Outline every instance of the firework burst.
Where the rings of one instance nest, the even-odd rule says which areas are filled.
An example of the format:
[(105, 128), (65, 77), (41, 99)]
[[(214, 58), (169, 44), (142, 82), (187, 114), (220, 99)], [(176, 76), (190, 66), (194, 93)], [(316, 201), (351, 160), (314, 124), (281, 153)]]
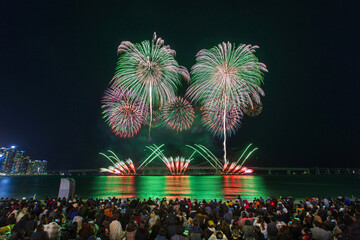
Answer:
[(204, 49), (198, 52), (196, 56), (196, 63), (192, 68), (192, 77), (191, 84), (186, 93), (192, 101), (198, 102), (204, 105), (210, 101), (219, 100), (224, 101), (227, 97), (227, 101), (232, 103), (237, 106), (243, 106), (253, 98), (257, 101), (260, 101), (260, 95), (264, 95), (264, 91), (259, 87), (263, 80), (263, 71), (267, 72), (266, 65), (258, 61), (258, 59), (254, 54), (255, 50), (258, 46), (242, 44), (237, 47), (228, 42), (220, 44), (208, 50)]
[(260, 95), (265, 95), (260, 86), (263, 80), (263, 72), (267, 72), (267, 66), (260, 62), (254, 53), (258, 46), (242, 44), (237, 47), (228, 42), (220, 44), (208, 50), (204, 49), (199, 51), (196, 56), (196, 64), (191, 68), (192, 79), (186, 95), (193, 103), (198, 103), (204, 106), (208, 104), (213, 105), (217, 100), (220, 104), (217, 108), (223, 110), (223, 117), (217, 119), (223, 126), (223, 131), (222, 135), (224, 139), (223, 143), (224, 153), (224, 162), (227, 163), (226, 152), (226, 141), (227, 129), (226, 125), (228, 116), (228, 108), (235, 107), (239, 113), (246, 106), (254, 99), (256, 102), (260, 102)]
[(164, 40), (156, 36), (155, 32), (152, 41), (144, 41), (139, 44), (133, 44), (129, 41), (125, 41), (120, 44), (118, 48), (118, 52), (120, 56), (117, 63), (116, 73), (112, 80), (114, 85), (127, 89), (134, 93), (141, 103), (149, 107), (150, 110), (149, 139), (152, 120), (153, 108), (154, 103), (162, 108), (168, 100), (175, 98), (175, 94), (180, 83), (180, 79), (181, 77), (187, 81), (190, 81), (190, 76), (186, 68), (178, 65), (178, 64), (174, 57), (176, 53), (169, 45), (164, 45)]
[(178, 132), (184, 130), (186, 130), (190, 128), (193, 122), (195, 116), (195, 112), (193, 108), (190, 103), (186, 100), (180, 97), (176, 97), (175, 99), (169, 101), (165, 106), (163, 110), (163, 115), (164, 123), (169, 127)]
[[(223, 122), (224, 118), (224, 105), (218, 102), (213, 102), (212, 104), (208, 104), (202, 108), (203, 110), (203, 115), (202, 119), (204, 124), (208, 129), (212, 133), (217, 136), (222, 136), (224, 132), (224, 126)], [(231, 136), (231, 135), (236, 133), (237, 129), (241, 126), (241, 120), (243, 116), (243, 113), (230, 103), (226, 106), (225, 130), (227, 135)]]
[(146, 115), (146, 110), (143, 105), (138, 101), (133, 98), (129, 91), (126, 91), (119, 88), (114, 87), (106, 90), (103, 99), (102, 98), (103, 117), (114, 133), (119, 136), (123, 138), (133, 137), (140, 129)]

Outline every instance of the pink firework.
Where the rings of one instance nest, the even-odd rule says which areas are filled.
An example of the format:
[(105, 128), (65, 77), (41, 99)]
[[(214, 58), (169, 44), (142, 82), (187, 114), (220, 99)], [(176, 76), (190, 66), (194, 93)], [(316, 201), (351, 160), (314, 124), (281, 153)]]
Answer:
[(122, 138), (128, 138), (132, 137), (137, 134), (140, 129), (145, 117), (147, 116), (147, 112), (143, 105), (139, 102), (133, 98), (129, 91), (128, 91), (115, 87), (106, 90), (102, 102), (103, 113), (103, 117), (114, 133)]
[[(203, 124), (207, 127), (209, 131), (218, 136), (223, 136), (224, 126), (227, 133), (227, 135), (231, 135), (235, 133), (240, 126), (242, 117), (243, 117), (243, 113), (237, 108), (233, 104), (228, 104), (225, 109), (224, 105), (217, 101), (208, 104), (202, 108), (203, 112)], [(224, 119), (224, 115), (227, 117)], [(224, 110), (225, 112), (227, 114), (224, 114)]]

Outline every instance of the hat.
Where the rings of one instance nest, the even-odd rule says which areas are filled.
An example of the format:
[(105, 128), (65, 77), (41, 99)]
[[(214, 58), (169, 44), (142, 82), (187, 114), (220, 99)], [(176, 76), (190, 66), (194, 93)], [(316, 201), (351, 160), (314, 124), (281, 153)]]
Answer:
[(317, 215), (314, 217), (314, 221), (316, 221), (320, 223), (322, 223), (323, 222), (321, 217)]
[(214, 227), (215, 225), (213, 221), (211, 219), (210, 221), (209, 219), (208, 224), (210, 227)]

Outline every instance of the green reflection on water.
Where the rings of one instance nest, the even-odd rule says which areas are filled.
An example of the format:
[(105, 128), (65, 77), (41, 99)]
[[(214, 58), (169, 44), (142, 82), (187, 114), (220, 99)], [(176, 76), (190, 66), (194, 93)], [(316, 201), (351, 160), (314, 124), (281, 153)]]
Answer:
[[(166, 197), (170, 198), (183, 197), (187, 197), (201, 199), (231, 199), (235, 198), (239, 195), (244, 198), (249, 199), (262, 196), (264, 198), (273, 196), (277, 197), (290, 195), (298, 199), (316, 195), (336, 197), (339, 195), (360, 197), (360, 178), (356, 175), (272, 175), (270, 176), (78, 176), (74, 177), (76, 181), (76, 194), (80, 197), (87, 199), (93, 197), (112, 197), (129, 198), (138, 197), (142, 199), (152, 197)], [(0, 197), (33, 197), (35, 193), (38, 198), (43, 199), (48, 196), (50, 197), (57, 196), (61, 177), (57, 176), (13, 176), (9, 177), (0, 177)]]
[(165, 193), (164, 197), (169, 198), (179, 198), (188, 197), (192, 196), (191, 187), (189, 179), (191, 177), (187, 176), (166, 176), (165, 179)]
[(137, 180), (136, 185), (136, 193), (138, 198), (143, 199), (148, 199), (149, 197), (154, 198), (158, 197), (160, 198), (164, 197), (165, 192), (165, 188), (164, 184), (165, 180), (165, 176), (137, 176), (136, 179)]
[(95, 197), (103, 198), (115, 196), (121, 198), (132, 198), (136, 197), (141, 199), (156, 198), (180, 198), (213, 199), (234, 199), (238, 196), (249, 199), (254, 197), (267, 196), (267, 192), (262, 178), (251, 176), (162, 176), (100, 176), (95, 178), (87, 177), (86, 181), (82, 178), (78, 178), (77, 183), (78, 187), (87, 184), (86, 188), (92, 189), (89, 193), (77, 190), (78, 194), (84, 198)]
[(95, 181), (93, 178), (89, 178), (87, 183), (90, 190), (91, 196), (86, 196), (85, 198), (93, 197), (95, 198), (99, 197), (100, 198), (106, 197), (113, 196), (124, 198), (133, 198), (136, 196), (135, 181), (135, 176), (98, 176)]
[(263, 183), (263, 178), (259, 178), (254, 176), (249, 175), (247, 176), (223, 176), (223, 184), (224, 198), (227, 199), (232, 199), (238, 197), (236, 196), (240, 196), (243, 198), (248, 199), (263, 196), (261, 197), (267, 196), (267, 193), (264, 182)]
[(191, 189), (194, 194), (190, 196), (191, 198), (204, 199), (218, 199), (223, 198), (223, 189), (222, 176), (201, 176), (201, 179), (196, 176), (189, 176), (189, 180)]

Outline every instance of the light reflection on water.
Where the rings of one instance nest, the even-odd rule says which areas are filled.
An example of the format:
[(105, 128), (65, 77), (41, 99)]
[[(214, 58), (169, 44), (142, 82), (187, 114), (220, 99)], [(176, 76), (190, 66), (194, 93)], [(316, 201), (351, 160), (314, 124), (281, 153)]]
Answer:
[(179, 198), (184, 197), (191, 196), (191, 188), (189, 178), (191, 176), (166, 176), (165, 179), (165, 190), (164, 197), (169, 198)]
[[(344, 195), (349, 196), (353, 195), (359, 197), (360, 193), (358, 186), (360, 182), (359, 178), (355, 175), (294, 175), (282, 175), (280, 176), (78, 176), (73, 178), (76, 180), (76, 193), (78, 196), (86, 199), (92, 197), (105, 197), (114, 196), (124, 198), (132, 198), (137, 197), (142, 199), (151, 197), (180, 198), (187, 197), (201, 199), (234, 199), (240, 196), (247, 199), (251, 199), (255, 197), (280, 196), (291, 195), (298, 198), (303, 198), (310, 195), (333, 196)], [(0, 177), (0, 197), (31, 197), (37, 194), (37, 197), (43, 199), (47, 196), (52, 197), (57, 195), (61, 176), (17, 176), (15, 177)]]

